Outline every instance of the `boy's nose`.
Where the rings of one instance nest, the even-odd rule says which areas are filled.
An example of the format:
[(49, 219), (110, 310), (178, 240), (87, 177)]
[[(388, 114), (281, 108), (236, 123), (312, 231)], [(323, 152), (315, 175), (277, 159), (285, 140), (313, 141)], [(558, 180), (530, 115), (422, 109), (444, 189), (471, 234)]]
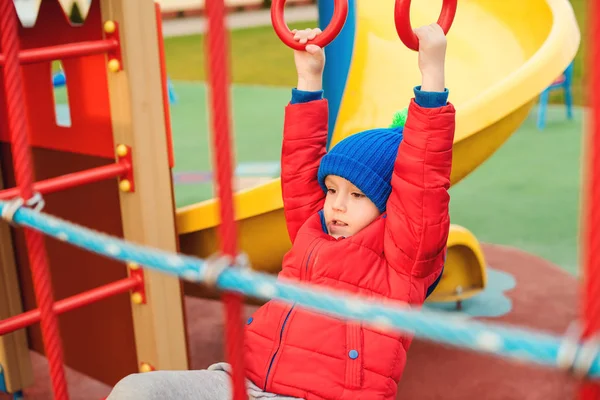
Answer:
[(346, 210), (346, 205), (344, 201), (338, 198), (334, 203), (333, 206), (334, 210), (341, 212), (345, 212)]

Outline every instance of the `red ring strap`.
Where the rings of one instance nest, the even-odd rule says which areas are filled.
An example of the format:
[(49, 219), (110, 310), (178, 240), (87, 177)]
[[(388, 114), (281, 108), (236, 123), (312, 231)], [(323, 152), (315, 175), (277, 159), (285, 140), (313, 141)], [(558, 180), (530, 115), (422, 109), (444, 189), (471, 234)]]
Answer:
[[(398, 35), (404, 44), (411, 50), (418, 51), (419, 47), (419, 40), (413, 31), (410, 19), (410, 12), (411, 0), (396, 0), (395, 7), (395, 24)], [(453, 22), (457, 8), (457, 0), (444, 0), (441, 12), (437, 22), (441, 27), (445, 34), (447, 34)]]
[(340, 33), (346, 21), (348, 13), (348, 0), (335, 0), (334, 11), (331, 21), (327, 28), (313, 40), (308, 41), (305, 45), (294, 40), (294, 36), (287, 25), (284, 18), (284, 10), (286, 0), (272, 0), (271, 11), (271, 18), (274, 29), (279, 38), (289, 47), (296, 50), (304, 50), (308, 44), (315, 44), (323, 48), (333, 41)]

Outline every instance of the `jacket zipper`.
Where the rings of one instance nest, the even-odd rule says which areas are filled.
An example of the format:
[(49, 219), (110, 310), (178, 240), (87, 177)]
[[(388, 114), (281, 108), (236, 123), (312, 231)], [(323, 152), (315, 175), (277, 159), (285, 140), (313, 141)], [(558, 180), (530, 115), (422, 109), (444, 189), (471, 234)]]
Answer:
[(309, 281), (309, 270), (311, 257), (314, 252), (324, 244), (322, 243), (319, 244), (318, 241), (316, 244), (312, 246), (306, 263), (305, 262), (304, 274), (304, 278), (303, 280), (301, 276), (301, 281)]
[[(271, 359), (267, 372), (265, 379), (263, 390), (266, 392), (267, 390), (268, 381), (270, 374), (272, 368), (276, 357), (281, 347), (283, 336), (284, 330), (290, 316), (292, 312), (295, 307), (295, 303), (290, 309), (287, 314), (281, 327), (279, 341), (278, 346), (276, 350)], [(310, 263), (311, 257), (316, 247), (316, 244), (312, 245), (305, 265), (305, 273), (309, 272), (308, 271), (308, 267)], [(316, 239), (313, 243), (318, 242)]]
[(285, 319), (281, 329), (280, 332), (280, 336), (278, 346), (276, 350), (271, 359), (268, 370), (266, 376), (264, 385), (263, 389), (266, 393), (267, 389), (267, 386), (270, 373), (271, 370), (275, 360), (275, 358), (278, 353), (281, 346), (282, 339), (285, 327), (289, 318), (289, 317), (295, 306), (296, 305), (293, 305), (288, 312)]

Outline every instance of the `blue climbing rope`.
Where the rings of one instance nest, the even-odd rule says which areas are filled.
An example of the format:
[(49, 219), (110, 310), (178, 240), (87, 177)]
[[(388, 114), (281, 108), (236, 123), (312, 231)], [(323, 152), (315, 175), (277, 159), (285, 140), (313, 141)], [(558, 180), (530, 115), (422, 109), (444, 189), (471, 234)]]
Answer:
[[(213, 262), (186, 255), (177, 254), (128, 242), (22, 206), (13, 214), (13, 223), (34, 229), (47, 235), (95, 253), (124, 262), (133, 262), (150, 269), (177, 276), (184, 280), (207, 283), (216, 270), (218, 274), (215, 283), (220, 289), (241, 293), (247, 296), (265, 300), (274, 299), (296, 304), (312, 310), (338, 317), (361, 321), (376, 328), (405, 332), (421, 338), (450, 345), (550, 367), (561, 368), (559, 354), (565, 339), (561, 336), (527, 329), (497, 324), (480, 322), (434, 311), (417, 310), (400, 303), (384, 302), (299, 283), (292, 284), (278, 281), (274, 276), (254, 271), (239, 264), (229, 268), (214, 269)], [(597, 352), (590, 360), (589, 377), (600, 377), (600, 356)], [(3, 214), (9, 203), (0, 200), (0, 214)]]

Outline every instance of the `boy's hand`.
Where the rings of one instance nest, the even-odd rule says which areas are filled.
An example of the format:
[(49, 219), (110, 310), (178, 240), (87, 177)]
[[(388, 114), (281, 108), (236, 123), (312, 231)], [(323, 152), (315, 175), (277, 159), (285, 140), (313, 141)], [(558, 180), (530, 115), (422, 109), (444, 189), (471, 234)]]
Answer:
[[(306, 51), (300, 51), (294, 50), (294, 56), (298, 77), (298, 89), (306, 91), (316, 91), (322, 89), (322, 77), (325, 61), (325, 55), (322, 48), (313, 44), (306, 45)], [(308, 28), (304, 30), (293, 30), (294, 38), (297, 41), (304, 44), (313, 39), (321, 33), (321, 30), (317, 28), (313, 29)]]
[(419, 40), (419, 66), (422, 76), (422, 86), (421, 90), (425, 91), (442, 92), (445, 88), (445, 58), (447, 43), (446, 37), (441, 27), (436, 23), (418, 28), (414, 31)]

